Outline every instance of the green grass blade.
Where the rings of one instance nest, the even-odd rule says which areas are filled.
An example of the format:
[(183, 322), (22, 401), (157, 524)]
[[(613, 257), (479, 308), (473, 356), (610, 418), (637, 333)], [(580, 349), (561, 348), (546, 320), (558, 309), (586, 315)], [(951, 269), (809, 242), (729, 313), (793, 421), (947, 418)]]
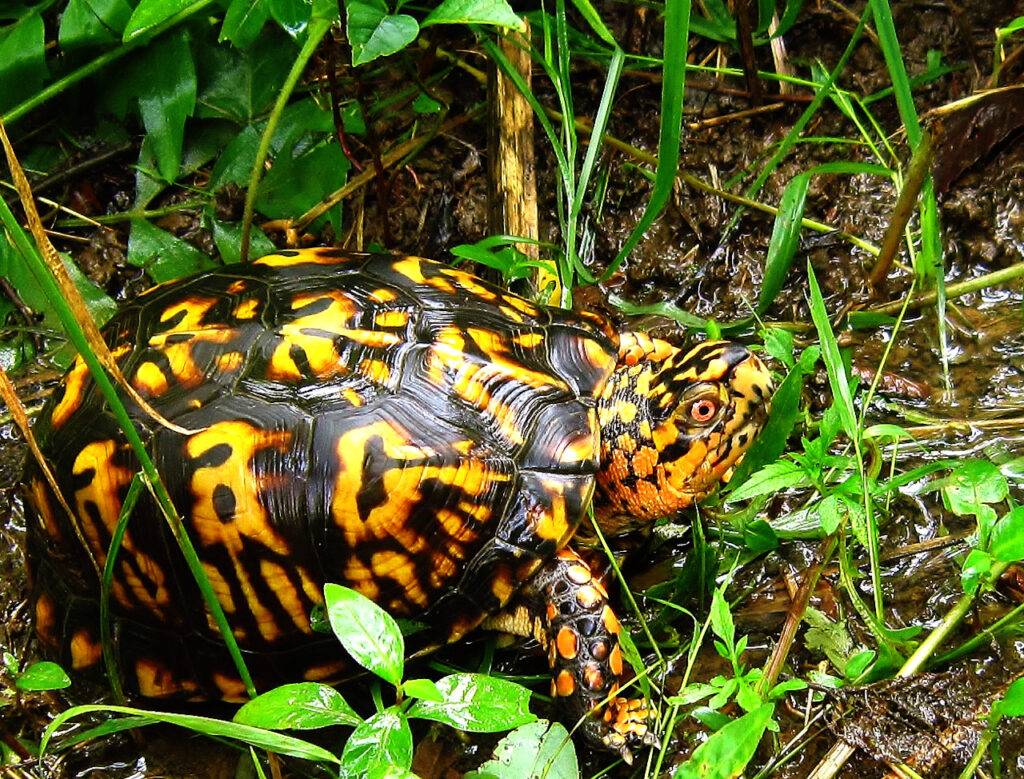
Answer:
[(810, 308), (813, 321), (817, 331), (822, 349), (822, 355), (828, 374), (828, 378), (833, 394), (833, 402), (838, 405), (840, 417), (844, 431), (852, 441), (858, 437), (858, 428), (851, 389), (847, 378), (847, 374), (816, 277), (809, 261), (807, 269), (810, 294)]
[(875, 27), (890, 76), (898, 109), (905, 128), (910, 146), (916, 148), (921, 138), (921, 127), (911, 93), (911, 89), (895, 28), (888, 0), (870, 0), (870, 8), (875, 21)]
[(74, 717), (94, 712), (105, 714), (121, 714), (138, 719), (132, 721), (132, 726), (139, 726), (146, 720), (180, 726), (208, 736), (230, 738), (285, 755), (336, 764), (340, 762), (337, 756), (323, 748), (300, 739), (280, 733), (209, 717), (163, 712), (153, 712), (124, 706), (96, 705), (85, 705), (71, 708), (59, 714), (48, 726), (41, 739), (40, 752), (45, 752), (50, 740), (63, 724)]
[(664, 58), (658, 157), (654, 183), (651, 195), (643, 214), (610, 266), (602, 276), (603, 281), (613, 275), (629, 253), (633, 250), (669, 200), (674, 187), (677, 174), (682, 123), (683, 104), (691, 6), (690, 0), (668, 0), (665, 4), (664, 39)]
[(103, 571), (99, 605), (101, 646), (107, 677), (115, 703), (123, 704), (125, 700), (121, 682), (121, 676), (114, 653), (109, 612), (110, 594), (113, 581), (116, 561), (131, 515), (144, 487), (144, 482), (137, 472), (131, 483), (121, 508), (116, 526), (110, 542)]

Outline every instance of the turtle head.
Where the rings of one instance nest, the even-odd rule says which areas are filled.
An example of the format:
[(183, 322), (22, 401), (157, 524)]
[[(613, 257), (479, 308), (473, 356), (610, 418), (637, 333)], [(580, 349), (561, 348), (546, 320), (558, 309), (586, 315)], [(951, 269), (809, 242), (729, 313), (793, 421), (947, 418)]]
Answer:
[(640, 523), (667, 516), (698, 501), (728, 478), (767, 421), (773, 387), (768, 368), (743, 345), (720, 341), (706, 341), (686, 351), (639, 333), (622, 334), (618, 364), (598, 402), (601, 427), (601, 469), (597, 477), (603, 500), (612, 514), (634, 518)]

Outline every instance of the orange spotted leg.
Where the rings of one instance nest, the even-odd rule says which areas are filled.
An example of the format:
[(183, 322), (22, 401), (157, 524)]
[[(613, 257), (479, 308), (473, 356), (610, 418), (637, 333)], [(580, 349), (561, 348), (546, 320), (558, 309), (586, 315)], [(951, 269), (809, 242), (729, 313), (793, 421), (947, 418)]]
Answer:
[(573, 550), (565, 548), (541, 568), (524, 590), (524, 596), (535, 605), (538, 616), (538, 637), (547, 646), (552, 674), (552, 691), (569, 719), (583, 718), (582, 730), (588, 739), (616, 752), (630, 763), (634, 749), (658, 741), (651, 728), (655, 713), (644, 698), (628, 699), (617, 694), (625, 665), (619, 641), (620, 623), (609, 605), (607, 591), (584, 560)]

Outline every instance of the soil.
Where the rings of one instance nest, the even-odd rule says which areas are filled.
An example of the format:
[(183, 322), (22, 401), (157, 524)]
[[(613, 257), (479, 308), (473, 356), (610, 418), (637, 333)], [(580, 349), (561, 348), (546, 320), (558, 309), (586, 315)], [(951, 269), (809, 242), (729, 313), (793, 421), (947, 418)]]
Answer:
[[(887, 325), (841, 332), (856, 371), (872, 375), (888, 349), (885, 381), (866, 412), (868, 424), (892, 422), (916, 428), (924, 445), (880, 451), (881, 461), (903, 472), (926, 462), (983, 457), (999, 464), (1024, 456), (1024, 293), (1018, 280), (961, 296), (949, 304), (942, 350), (934, 306), (910, 311), (899, 329)], [(723, 324), (747, 320), (760, 292), (773, 218), (683, 184), (630, 258), (609, 281), (577, 294), (577, 304), (600, 308), (620, 323), (681, 341), (690, 336), (674, 322), (651, 315), (629, 319), (607, 301), (609, 293), (637, 304), (668, 303)], [(450, 247), (487, 236), (486, 126), (474, 120), (440, 136), (389, 178), (386, 187), (357, 193), (346, 207), (354, 232), (335, 241), (445, 258)], [(947, 286), (1024, 261), (1024, 131), (1013, 127), (939, 192)], [(804, 110), (811, 94), (799, 85), (787, 95), (772, 94), (769, 82), (757, 113), (741, 79), (697, 71), (688, 77), (686, 130), (681, 169), (703, 180), (741, 192)], [(948, 511), (937, 494), (914, 487), (894, 499), (881, 543), (889, 626), (935, 627), (961, 593), (960, 565), (973, 523)], [(985, 88), (993, 57), (993, 30), (1024, 14), (1022, 0), (969, 0), (959, 3), (893, 1), (895, 23), (910, 76), (925, 74), (936, 51), (950, 71), (924, 80), (913, 95), (921, 114)], [(903, 297), (913, 280), (905, 247), (883, 286), (874, 289), (867, 279), (874, 259), (838, 234), (806, 232), (786, 284), (762, 319), (792, 328), (799, 344), (810, 344), (807, 265), (812, 266), (832, 317)], [(218, 744), (166, 735), (146, 736), (144, 749), (129, 737), (109, 739), (66, 760), (25, 764), (25, 777), (233, 776), (248, 761)], [(740, 567), (733, 583), (739, 634), (748, 636), (747, 667), (761, 665), (774, 646), (801, 576), (819, 560), (820, 540), (787, 528), (780, 547)], [(22, 452), (8, 426), (2, 430), (0, 560), (1, 645), (15, 667), (32, 657), (19, 546), (23, 529), (16, 491)], [(604, 200), (587, 204), (581, 245), (595, 270), (607, 268), (642, 212), (651, 192), (650, 181), (626, 153), (605, 150), (599, 173), (608, 180)], [(822, 174), (812, 180), (806, 214), (875, 245), (880, 245), (896, 204), (892, 184), (877, 177)], [(798, 22), (784, 37), (787, 57), (803, 75), (812, 62), (834, 67), (864, 6), (807, 1)], [(806, 777), (837, 738), (820, 719), (804, 720), (820, 703), (806, 700), (779, 714), (782, 726), (755, 761), (762, 769), (793, 740), (808, 740), (773, 776)], [(623, 75), (609, 134), (649, 152), (657, 148), (660, 85), (639, 68)], [(1014, 636), (990, 642), (947, 667), (971, 701), (1024, 670), (1024, 642)], [(88, 273), (121, 298), (147, 284), (124, 266), (123, 235), (104, 231), (73, 251)], [(769, 178), (756, 200), (777, 205), (787, 183), (813, 166), (839, 159), (872, 160), (864, 145), (819, 142), (798, 144)], [(662, 534), (645, 562), (629, 569), (638, 590), (670, 582), (692, 561), (692, 534)], [(630, 53), (658, 54), (661, 23), (654, 11), (607, 3), (600, 9)], [(854, 642), (874, 644), (838, 584), (838, 572), (827, 567), (811, 599), (813, 609), (847, 626)], [(423, 741), (434, 776), (458, 776), (466, 764), (486, 756), (490, 742), (470, 743), (443, 734)], [(839, 83), (862, 96), (888, 87), (886, 66), (874, 39), (862, 39)], [(7, 694), (0, 721), (6, 739), (38, 731), (53, 711), (49, 700)], [(542, 239), (558, 242), (555, 162), (538, 130), (538, 184)], [(112, 159), (90, 189), (105, 208), (131, 199), (133, 148)], [(471, 110), (486, 97), (478, 81), (456, 68), (435, 89), (453, 117)], [(1021, 589), (1010, 581), (978, 605), (960, 638), (1021, 602)], [(1024, 778), (1024, 732), (1009, 721), (1001, 731), (1002, 776)], [(857, 139), (856, 127), (836, 106), (827, 106), (804, 133), (818, 138)], [(894, 100), (880, 99), (869, 108), (902, 162), (909, 156)], [(708, 734), (691, 724), (676, 729), (662, 769), (670, 774)], [(576, 97), (577, 114), (591, 117), (600, 99), (600, 74), (581, 62)], [(825, 657), (802, 632), (788, 666), (801, 677)], [(887, 769), (869, 756), (867, 745), (837, 774), (842, 777), (884, 776)], [(544, 674), (544, 659), (526, 651), (498, 653), (503, 669)], [(690, 62), (739, 66), (737, 53), (697, 41)], [(804, 395), (813, 417), (831, 403), (824, 371), (811, 377)], [(781, 493), (769, 506), (769, 522), (799, 508), (805, 493)], [(361, 88), (388, 92), (409, 80), (398, 62), (393, 70)], [(709, 644), (692, 677), (704, 679), (726, 670)], [(203, 248), (213, 245), (188, 215), (173, 229)], [(684, 672), (685, 657), (671, 663), (665, 684), (671, 694)], [(949, 138), (936, 157), (956, 156), (971, 144)], [(375, 127), (383, 140), (403, 132), (399, 118)], [(1003, 84), (1018, 83), (1024, 71), (1015, 59), (1003, 73)], [(687, 621), (657, 622), (664, 635), (693, 629)], [(586, 754), (584, 776), (598, 771), (607, 758)], [(755, 52), (760, 69), (773, 70), (769, 49), (762, 45)], [(928, 776), (958, 775), (959, 750), (949, 766)], [(471, 665), (480, 644), (453, 651)], [(537, 80), (541, 101), (554, 106), (553, 95)], [(870, 579), (860, 576), (860, 597), (870, 599)], [(1020, 470), (1011, 495), (1024, 502)], [(21, 383), (26, 395), (41, 382), (32, 376)], [(641, 601), (648, 616), (658, 617), (656, 603)], [(470, 41), (439, 40), (455, 51)], [(752, 327), (736, 335), (753, 341)]]

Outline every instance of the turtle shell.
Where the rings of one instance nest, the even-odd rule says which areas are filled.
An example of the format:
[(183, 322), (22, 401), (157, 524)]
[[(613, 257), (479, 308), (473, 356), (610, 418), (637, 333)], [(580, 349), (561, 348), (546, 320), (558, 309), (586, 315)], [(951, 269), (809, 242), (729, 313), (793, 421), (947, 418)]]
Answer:
[[(314, 633), (309, 620), (327, 581), (351, 586), (392, 612), (427, 624), (418, 641), (424, 646), (456, 640), (502, 606), (575, 533), (593, 493), (599, 446), (595, 402), (616, 364), (616, 337), (597, 316), (540, 307), (463, 271), (421, 258), (318, 249), (289, 251), (156, 287), (118, 314), (103, 331), (126, 378), (153, 409), (186, 432), (174, 431), (130, 400), (126, 403), (258, 683), (334, 679), (347, 671), (336, 640)], [(67, 374), (35, 425), (36, 436), (72, 515), (65, 511), (37, 467), (28, 473), (29, 555), (38, 636), (67, 667), (82, 669), (101, 664), (97, 582), (139, 461), (80, 358)], [(245, 693), (169, 526), (145, 489), (133, 509), (115, 562), (111, 594), (115, 647), (128, 686), (148, 696), (238, 699)]]

